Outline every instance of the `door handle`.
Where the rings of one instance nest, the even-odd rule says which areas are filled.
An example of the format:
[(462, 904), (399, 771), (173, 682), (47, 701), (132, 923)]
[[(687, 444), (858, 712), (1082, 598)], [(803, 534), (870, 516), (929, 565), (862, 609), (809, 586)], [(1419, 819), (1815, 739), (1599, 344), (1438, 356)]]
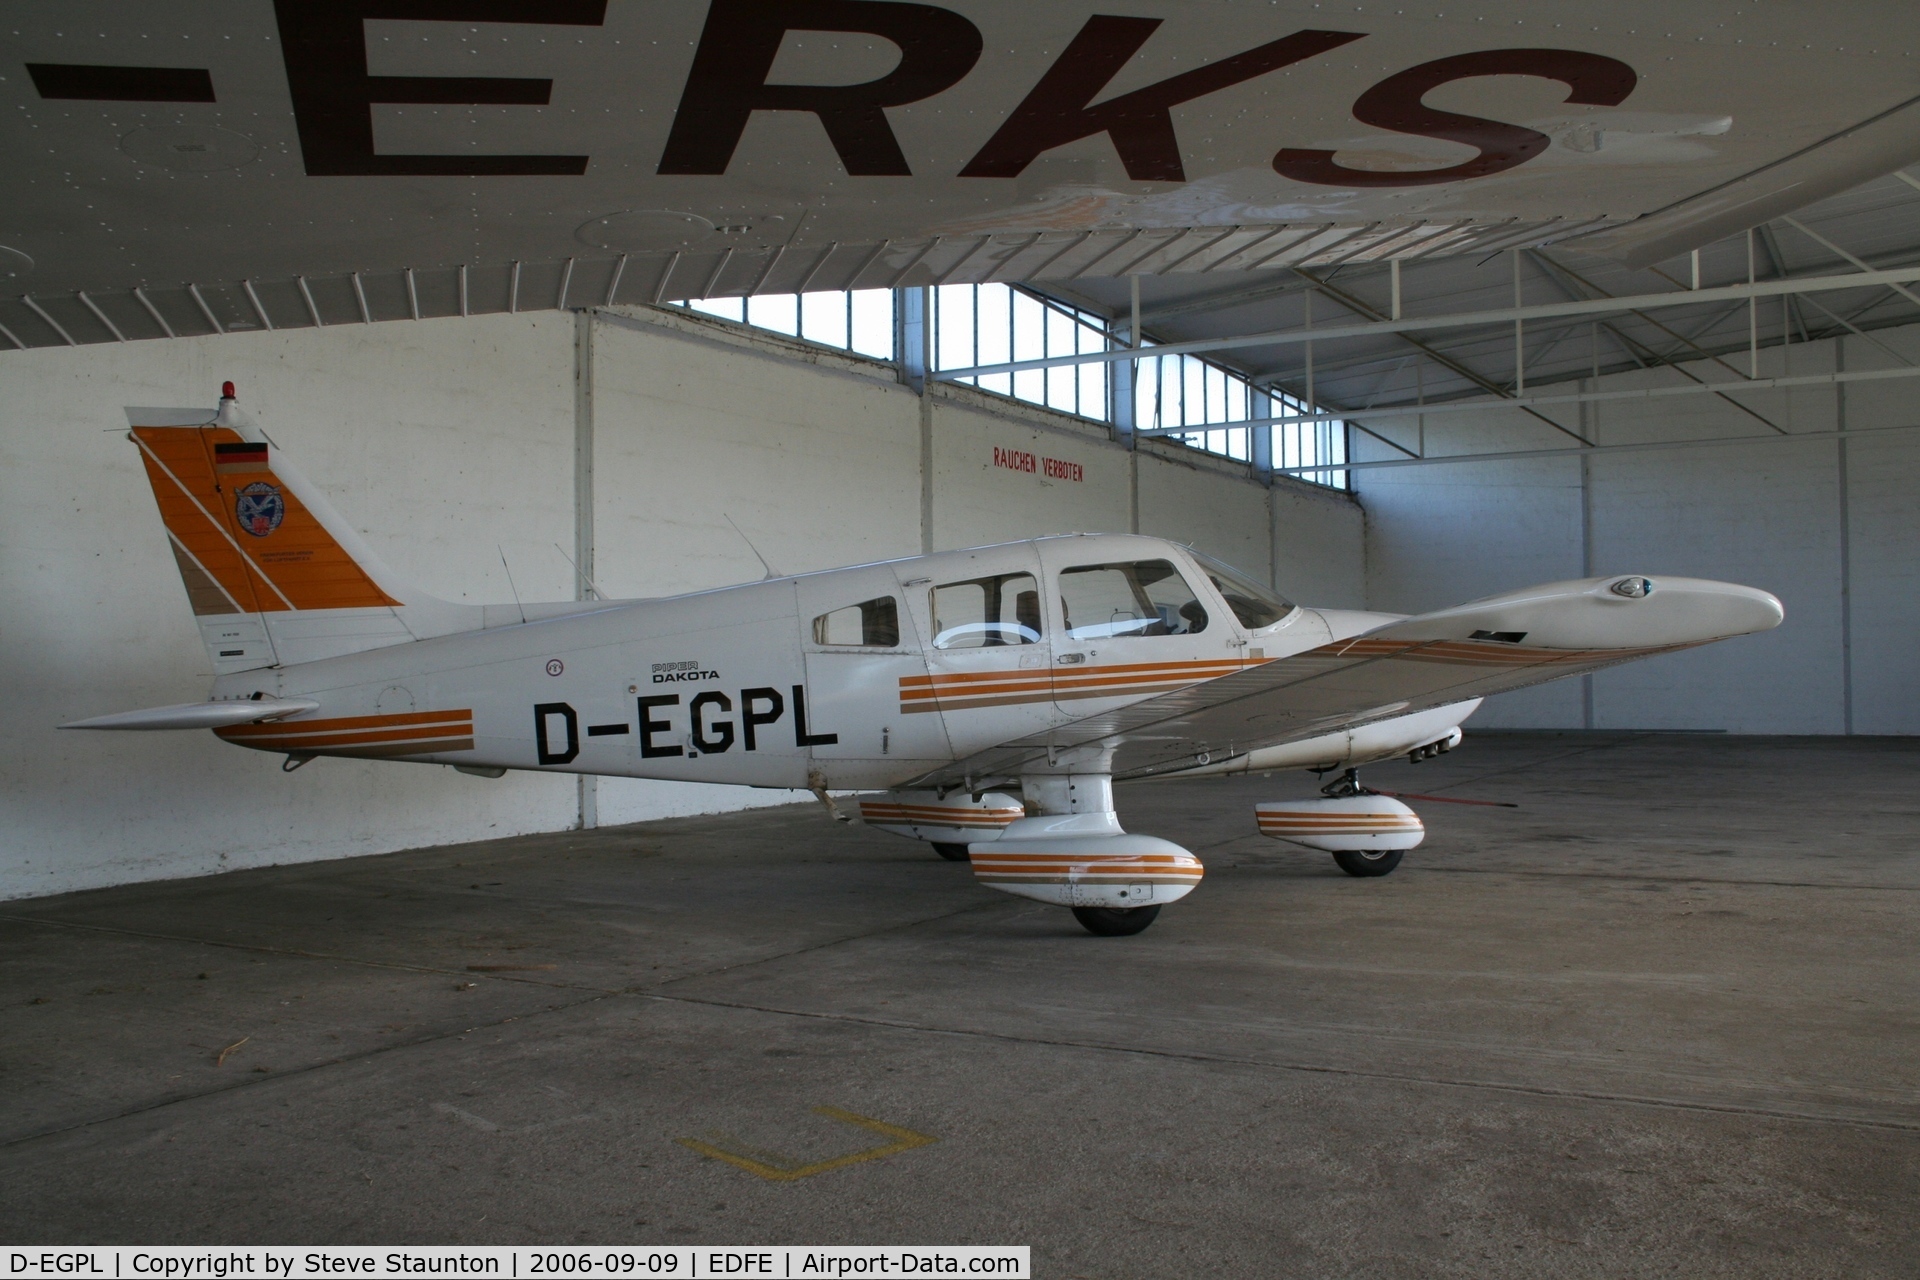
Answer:
[(1061, 664), (1074, 664), (1083, 663), (1087, 660), (1085, 653), (1065, 653), (1057, 655), (1056, 661)]

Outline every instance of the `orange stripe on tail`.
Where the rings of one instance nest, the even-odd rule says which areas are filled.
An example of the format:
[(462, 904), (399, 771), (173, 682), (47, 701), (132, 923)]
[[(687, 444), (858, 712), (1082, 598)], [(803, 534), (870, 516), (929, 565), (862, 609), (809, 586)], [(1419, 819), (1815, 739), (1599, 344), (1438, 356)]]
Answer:
[(394, 606), (402, 603), (384, 593), (271, 470), (268, 446), (242, 440), (230, 427), (136, 427), (132, 429), (197, 615)]

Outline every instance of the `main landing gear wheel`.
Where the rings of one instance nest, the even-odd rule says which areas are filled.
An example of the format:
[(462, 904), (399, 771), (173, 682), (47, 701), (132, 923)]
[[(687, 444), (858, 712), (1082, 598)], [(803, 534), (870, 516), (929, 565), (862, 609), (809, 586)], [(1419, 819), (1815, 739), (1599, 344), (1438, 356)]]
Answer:
[(949, 861), (966, 862), (970, 861), (969, 847), (966, 843), (932, 842), (932, 848), (944, 859)]
[(1089, 932), (1101, 936), (1126, 936), (1140, 933), (1153, 923), (1161, 909), (1157, 904), (1134, 908), (1114, 908), (1078, 907), (1072, 908), (1073, 915)]
[(1392, 872), (1400, 863), (1404, 855), (1404, 850), (1386, 851), (1346, 851), (1332, 853), (1337, 865), (1349, 875), (1363, 878), (1384, 876)]

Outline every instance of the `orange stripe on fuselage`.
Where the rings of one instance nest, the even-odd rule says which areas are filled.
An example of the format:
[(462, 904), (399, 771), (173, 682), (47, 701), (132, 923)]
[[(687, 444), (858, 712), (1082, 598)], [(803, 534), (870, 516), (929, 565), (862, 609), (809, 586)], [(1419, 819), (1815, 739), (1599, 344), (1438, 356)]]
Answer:
[(900, 682), (903, 689), (929, 686), (943, 688), (981, 682), (998, 682), (1014, 679), (1056, 680), (1064, 676), (1100, 674), (1133, 675), (1156, 672), (1190, 671), (1215, 667), (1222, 673), (1238, 670), (1246, 664), (1236, 659), (1224, 660), (1184, 660), (1110, 665), (1097, 667), (1085, 672), (1078, 671), (1066, 672), (1026, 669), (1021, 670), (943, 673), (902, 677)]
[(403, 741), (426, 741), (454, 737), (471, 737), (473, 730), (470, 722), (459, 722), (442, 727), (424, 728), (402, 728), (380, 731), (359, 731), (349, 734), (327, 735), (288, 735), (273, 737), (230, 739), (240, 745), (275, 750), (296, 747), (300, 749), (323, 750), (347, 746), (360, 746)]
[(292, 719), (259, 724), (238, 725), (216, 730), (222, 737), (238, 737), (283, 734), (290, 732), (335, 732), (343, 730), (437, 724), (460, 720), (472, 721), (471, 708), (442, 711), (397, 713), (313, 720)]
[(1032, 670), (943, 673), (900, 678), (900, 710), (905, 713), (968, 709), (1092, 698), (1140, 696), (1172, 691), (1258, 665), (1234, 659), (1118, 664), (1083, 670)]
[(232, 726), (214, 730), (217, 736), (236, 745), (265, 751), (307, 754), (367, 755), (409, 755), (471, 750), (474, 744), (471, 709), (288, 721)]

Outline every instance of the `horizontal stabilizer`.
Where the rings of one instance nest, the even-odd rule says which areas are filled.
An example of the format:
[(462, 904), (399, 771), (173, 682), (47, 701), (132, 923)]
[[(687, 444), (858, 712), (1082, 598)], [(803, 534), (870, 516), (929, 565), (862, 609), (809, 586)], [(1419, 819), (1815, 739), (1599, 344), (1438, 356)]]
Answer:
[(319, 709), (320, 704), (315, 700), (270, 698), (257, 700), (233, 700), (183, 704), (118, 713), (91, 718), (60, 726), (64, 729), (133, 730), (212, 729), (253, 722), (270, 721)]

